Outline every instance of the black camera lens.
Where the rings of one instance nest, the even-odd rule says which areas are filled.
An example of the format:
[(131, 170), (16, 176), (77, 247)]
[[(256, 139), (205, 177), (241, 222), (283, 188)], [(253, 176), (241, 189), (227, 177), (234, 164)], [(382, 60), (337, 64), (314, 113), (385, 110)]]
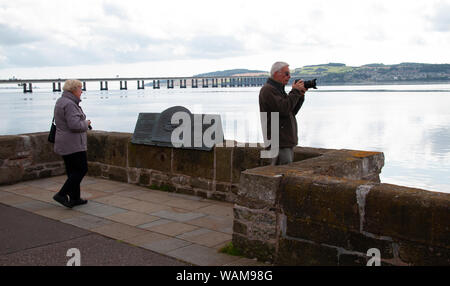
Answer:
[[(304, 87), (308, 89), (311, 88), (317, 89), (317, 82), (316, 84), (317, 79), (312, 79), (314, 80), (310, 80), (304, 81)], [(295, 80), (295, 84), (296, 83), (301, 80), (300, 79), (296, 79), (298, 80)]]
[(306, 88), (308, 89), (311, 88), (317, 89), (316, 84), (317, 79), (312, 79), (314, 80), (309, 80), (304, 82), (305, 89)]

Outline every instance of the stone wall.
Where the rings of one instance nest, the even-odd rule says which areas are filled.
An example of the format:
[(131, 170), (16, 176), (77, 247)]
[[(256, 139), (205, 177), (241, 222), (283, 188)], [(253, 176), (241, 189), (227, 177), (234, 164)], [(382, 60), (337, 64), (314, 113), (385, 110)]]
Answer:
[[(234, 147), (217, 147), (210, 151), (198, 151), (131, 144), (132, 133), (89, 131), (88, 136), (88, 153), (89, 175), (169, 191), (234, 202), (234, 220), (233, 245), (241, 250), (249, 257), (253, 257), (279, 265), (365, 265), (368, 259), (367, 250), (374, 248), (380, 250), (382, 265), (450, 265), (450, 252), (449, 248), (450, 194), (433, 192), (379, 183), (379, 175), (384, 163), (384, 153), (347, 150), (337, 150), (296, 147), (295, 152), (295, 162), (286, 166), (270, 166), (269, 160), (260, 158), (261, 148), (228, 144)], [(60, 156), (54, 154), (53, 145), (47, 142), (48, 132), (9, 136), (0, 136), (0, 185), (64, 174), (64, 165)]]
[(233, 239), (233, 245), (250, 257), (280, 265), (365, 265), (373, 257), (367, 255), (369, 249), (379, 250), (382, 265), (450, 265), (450, 194), (434, 192), (380, 183), (376, 175), (383, 165), (383, 153), (376, 153), (341, 150), (328, 152), (318, 157), (280, 167), (268, 166), (244, 171), (241, 176), (240, 186), (234, 210), (235, 217)]
[(65, 168), (60, 156), (57, 156), (52, 150), (54, 145), (47, 143), (48, 131), (41, 133), (6, 136), (0, 136), (0, 185), (5, 184), (13, 184), (21, 181), (60, 175), (65, 173)]

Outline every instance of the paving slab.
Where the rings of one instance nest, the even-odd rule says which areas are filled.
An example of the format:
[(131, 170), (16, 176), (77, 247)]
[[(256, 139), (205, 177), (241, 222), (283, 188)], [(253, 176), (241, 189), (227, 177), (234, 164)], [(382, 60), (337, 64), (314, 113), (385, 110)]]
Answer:
[(175, 238), (167, 238), (169, 239), (164, 239), (151, 242), (139, 245), (145, 248), (154, 251), (158, 253), (168, 254), (170, 252), (187, 246), (192, 245), (192, 243), (187, 241)]
[(46, 202), (36, 201), (30, 201), (28, 202), (17, 204), (11, 205), (13, 206), (20, 209), (25, 210), (30, 212), (37, 211), (50, 208), (51, 207), (55, 205)]
[(134, 211), (144, 213), (150, 214), (159, 211), (168, 209), (170, 207), (160, 204), (153, 203), (142, 201), (138, 201), (138, 202), (125, 205), (123, 208)]
[(105, 196), (98, 198), (94, 199), (94, 201), (113, 206), (120, 207), (130, 204), (139, 202), (139, 200), (134, 199), (117, 195), (108, 195), (110, 196)]
[(75, 226), (76, 226), (83, 229), (90, 230), (96, 228), (97, 228), (110, 224), (114, 223), (115, 222), (106, 219), (95, 216), (89, 215), (82, 215), (80, 216), (79, 216), (63, 220), (61, 220), (61, 222)]
[(83, 213), (67, 208), (63, 206), (59, 207), (55, 207), (51, 207), (46, 209), (42, 209), (34, 211), (33, 212), (33, 213), (53, 219), (58, 221), (76, 217), (84, 215), (83, 214)]
[(204, 246), (213, 248), (219, 244), (223, 244), (232, 240), (232, 235), (223, 233), (207, 229), (201, 228), (195, 230), (178, 235), (177, 238), (189, 241)]
[(0, 197), (0, 203), (2, 203), (8, 205), (14, 205), (23, 203), (35, 201), (31, 198), (14, 194), (10, 193), (10, 194)]
[(96, 201), (90, 201), (85, 205), (75, 207), (77, 211), (87, 214), (88, 214), (101, 217), (107, 217), (115, 214), (127, 212), (127, 210), (120, 208), (103, 204), (95, 202)]
[[(0, 200), (17, 207), (20, 212), (30, 211), (31, 215), (38, 214), (41, 219), (64, 225), (86, 232), (94, 240), (98, 237), (109, 240), (114, 243), (127, 242), (122, 244), (152, 253), (156, 252), (176, 259), (170, 261), (177, 261), (181, 260), (194, 265), (222, 265), (235, 263), (245, 265), (253, 262), (243, 260), (239, 262), (241, 258), (219, 253), (217, 251), (231, 240), (233, 217), (233, 204), (206, 199), (199, 197), (148, 189), (143, 187), (91, 177), (87, 177), (83, 180), (81, 188), (82, 197), (89, 199), (88, 204), (68, 209), (53, 200), (54, 192), (58, 190), (66, 180), (66, 176), (59, 176), (40, 180), (36, 180), (9, 186), (0, 186)], [(22, 249), (23, 257), (27, 257), (37, 265), (53, 265), (43, 263), (38, 259), (31, 259), (37, 254), (46, 252), (57, 254), (38, 244), (31, 252), (29, 257), (26, 249)], [(92, 257), (87, 260), (87, 265), (122, 265), (123, 261), (116, 261), (112, 258), (107, 258), (111, 263)], [(6, 255), (10, 255), (5, 260), (16, 261), (18, 265), (22, 265), (19, 256), (9, 253), (2, 256), (0, 252), (0, 266)], [(64, 239), (53, 243), (62, 243), (62, 248), (66, 247)], [(68, 239), (79, 239), (83, 245), (82, 236)], [(68, 259), (64, 256), (62, 260), (54, 260), (63, 262)], [(26, 241), (26, 234), (21, 234)]]
[(233, 209), (234, 204), (229, 203), (231, 204), (216, 204), (204, 207), (197, 210), (198, 212), (202, 212), (211, 215), (213, 215), (225, 217), (230, 217), (232, 218), (234, 216)]
[(182, 210), (173, 208), (169, 210), (164, 210), (152, 213), (150, 213), (151, 215), (170, 220), (172, 220), (180, 222), (185, 222), (197, 218), (205, 216), (205, 214), (196, 212), (189, 212)]
[(100, 227), (91, 229), (93, 232), (101, 234), (105, 236), (119, 240), (123, 240), (127, 239), (141, 235), (147, 234), (148, 232), (142, 229), (137, 228), (123, 224), (119, 223), (113, 223), (111, 224), (105, 225)]
[(199, 227), (182, 223), (178, 222), (169, 221), (168, 223), (158, 225), (149, 227), (146, 227), (145, 229), (170, 236), (175, 236), (198, 229)]
[(166, 205), (182, 209), (193, 211), (201, 208), (206, 207), (211, 205), (211, 203), (190, 200), (182, 198), (172, 198), (172, 199), (165, 202), (163, 203)]
[(133, 245), (140, 246), (141, 246), (155, 242), (165, 240), (171, 239), (171, 237), (160, 234), (153, 232), (147, 231), (143, 234), (123, 239), (123, 241)]
[(160, 219), (158, 217), (152, 216), (145, 214), (132, 211), (127, 211), (129, 212), (120, 213), (116, 214), (106, 217), (107, 219), (125, 224), (132, 226), (142, 225), (143, 224), (155, 221)]
[(207, 216), (206, 216), (187, 221), (188, 224), (197, 226), (226, 233), (231, 234), (232, 234), (233, 230), (232, 231), (233, 223), (233, 218), (227, 217), (222, 217), (210, 215), (209, 215)]
[(174, 199), (166, 193), (156, 193), (150, 190), (149, 191), (142, 193), (140, 193), (134, 196), (137, 199), (144, 201), (156, 203), (164, 203), (168, 201)]

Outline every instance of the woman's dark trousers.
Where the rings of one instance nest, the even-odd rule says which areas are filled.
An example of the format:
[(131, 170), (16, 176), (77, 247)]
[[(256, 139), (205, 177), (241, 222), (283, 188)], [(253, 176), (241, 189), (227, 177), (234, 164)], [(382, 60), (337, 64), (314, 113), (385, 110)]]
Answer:
[(66, 167), (66, 172), (68, 177), (65, 183), (59, 192), (60, 195), (64, 196), (68, 195), (70, 198), (70, 200), (75, 200), (80, 199), (80, 184), (83, 178), (86, 174), (88, 170), (87, 157), (87, 153), (88, 152), (84, 151), (62, 156)]

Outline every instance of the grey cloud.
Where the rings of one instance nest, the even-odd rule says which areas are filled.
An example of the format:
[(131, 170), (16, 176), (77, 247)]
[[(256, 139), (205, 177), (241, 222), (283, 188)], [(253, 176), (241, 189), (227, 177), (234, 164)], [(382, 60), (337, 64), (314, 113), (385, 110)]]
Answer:
[(19, 45), (22, 44), (34, 42), (40, 39), (39, 38), (39, 37), (27, 31), (20, 28), (17, 28), (9, 26), (5, 24), (0, 23), (0, 45), (9, 46)]
[[(124, 29), (115, 29), (103, 27), (97, 27), (91, 36), (93, 40), (83, 47), (74, 47), (48, 40), (35, 43), (32, 47), (27, 45), (2, 46), (2, 67), (17, 67), (62, 66), (119, 63), (129, 63), (160, 60), (183, 59), (219, 58), (246, 54), (246, 50), (241, 42), (232, 36), (223, 36), (213, 35), (197, 36), (190, 40), (186, 40), (178, 38), (166, 39), (160, 39)], [(25, 43), (26, 38), (20, 41), (16, 39), (16, 43)], [(182, 49), (185, 53), (179, 53)]]

